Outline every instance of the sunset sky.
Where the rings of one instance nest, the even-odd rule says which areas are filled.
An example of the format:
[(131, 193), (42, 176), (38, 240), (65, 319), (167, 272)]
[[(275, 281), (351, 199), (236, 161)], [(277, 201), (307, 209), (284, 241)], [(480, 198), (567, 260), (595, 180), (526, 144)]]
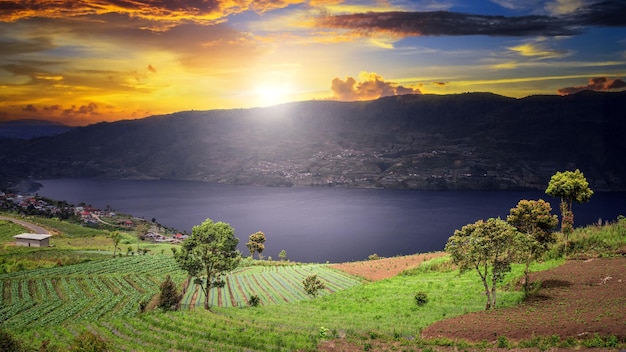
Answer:
[(362, 100), (407, 93), (440, 94), (487, 91), (512, 97), (522, 97), (534, 94), (568, 94), (584, 89), (622, 91), (626, 85), (626, 0), (419, 0), (415, 1), (259, 0), (0, 0), (0, 121), (22, 118), (50, 119), (73, 125), (136, 118), (185, 110), (245, 108), (311, 99)]

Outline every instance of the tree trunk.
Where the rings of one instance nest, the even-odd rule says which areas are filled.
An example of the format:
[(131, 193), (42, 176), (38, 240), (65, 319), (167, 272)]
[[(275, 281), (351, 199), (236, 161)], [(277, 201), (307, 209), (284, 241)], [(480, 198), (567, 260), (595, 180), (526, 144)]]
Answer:
[(496, 289), (497, 279), (496, 275), (493, 275), (492, 278), (491, 297), (492, 302), (491, 303), (491, 307), (494, 309), (496, 309)]
[(487, 281), (487, 268), (485, 268), (485, 272), (484, 276), (477, 265), (476, 269), (479, 275), (480, 276), (484, 286), (485, 292), (487, 298), (487, 302), (485, 310), (489, 310), (491, 306), (491, 296), (489, 288)]

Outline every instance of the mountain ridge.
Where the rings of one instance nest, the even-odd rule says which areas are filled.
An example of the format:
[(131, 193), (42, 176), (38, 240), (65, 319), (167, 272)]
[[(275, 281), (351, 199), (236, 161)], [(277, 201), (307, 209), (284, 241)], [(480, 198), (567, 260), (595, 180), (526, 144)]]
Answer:
[(12, 169), (4, 169), (0, 180), (13, 180), (30, 176), (36, 179), (74, 177), (145, 178), (177, 179), (264, 186), (329, 185), (343, 187), (458, 190), (544, 189), (551, 175), (565, 169), (581, 168), (596, 190), (621, 191), (626, 189), (626, 142), (622, 137), (626, 131), (626, 120), (622, 115), (626, 108), (626, 92), (614, 93), (584, 92), (567, 96), (531, 96), (519, 99), (506, 97), (491, 93), (469, 93), (449, 95), (404, 95), (359, 102), (311, 101), (288, 103), (265, 108), (197, 111), (186, 111), (140, 119), (97, 124), (76, 128), (59, 135), (1, 144), (0, 161)]

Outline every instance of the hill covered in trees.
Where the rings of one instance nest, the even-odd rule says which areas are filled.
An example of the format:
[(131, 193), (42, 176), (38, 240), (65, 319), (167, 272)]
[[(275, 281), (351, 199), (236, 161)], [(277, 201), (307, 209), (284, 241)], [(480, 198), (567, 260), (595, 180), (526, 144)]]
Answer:
[(616, 93), (583, 92), (567, 96), (532, 96), (518, 100), (484, 92), (452, 95), (406, 95), (361, 102), (307, 101), (262, 108), (181, 112), (142, 119), (97, 124), (73, 129), (63, 134), (26, 140), (0, 139), (0, 180), (5, 186), (24, 177), (43, 178), (89, 177), (178, 179), (269, 186), (318, 185), (440, 190), (449, 189), (545, 189), (550, 176), (560, 170), (580, 168), (594, 190), (626, 190), (626, 121), (626, 92)]

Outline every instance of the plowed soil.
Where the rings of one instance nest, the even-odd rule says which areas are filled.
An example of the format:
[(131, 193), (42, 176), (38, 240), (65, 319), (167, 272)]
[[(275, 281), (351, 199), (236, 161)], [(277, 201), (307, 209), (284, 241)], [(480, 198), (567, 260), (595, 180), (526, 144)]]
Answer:
[(614, 335), (622, 340), (626, 339), (626, 257), (619, 257), (569, 261), (560, 267), (531, 275), (531, 281), (541, 281), (541, 289), (517, 307), (472, 313), (438, 322), (425, 329), (422, 333), (423, 338), (442, 337), (472, 341), (493, 340), (500, 336), (504, 336), (511, 340), (529, 339), (535, 336), (545, 336), (558, 335), (563, 339), (569, 337), (578, 338), (597, 334), (604, 337)]
[[(615, 336), (621, 341), (626, 341), (626, 257), (598, 258), (583, 260), (570, 260), (560, 267), (546, 271), (531, 274), (531, 282), (541, 281), (541, 289), (517, 307), (471, 313), (437, 322), (423, 330), (422, 337), (426, 339), (442, 337), (471, 342), (489, 341), (494, 342), (501, 336), (506, 337), (508, 341), (530, 340), (534, 337), (546, 337), (558, 335), (562, 340), (568, 338), (589, 338), (597, 334), (602, 337)], [(335, 264), (336, 268), (373, 280), (378, 280), (395, 275), (406, 268), (412, 259), (415, 266), (425, 259), (419, 256), (413, 259), (398, 257), (399, 262), (395, 262), (393, 258), (359, 263)], [(364, 346), (356, 346), (345, 340), (324, 341), (319, 347), (324, 351), (351, 351), (362, 350)], [(395, 350), (398, 346), (377, 344), (376, 350)], [(611, 349), (593, 349), (598, 351)]]
[(386, 258), (374, 260), (333, 264), (329, 266), (343, 271), (353, 275), (359, 276), (372, 281), (376, 281), (395, 276), (404, 270), (418, 266), (425, 261), (445, 255), (445, 252), (433, 252), (435, 253), (418, 254), (414, 255)]

